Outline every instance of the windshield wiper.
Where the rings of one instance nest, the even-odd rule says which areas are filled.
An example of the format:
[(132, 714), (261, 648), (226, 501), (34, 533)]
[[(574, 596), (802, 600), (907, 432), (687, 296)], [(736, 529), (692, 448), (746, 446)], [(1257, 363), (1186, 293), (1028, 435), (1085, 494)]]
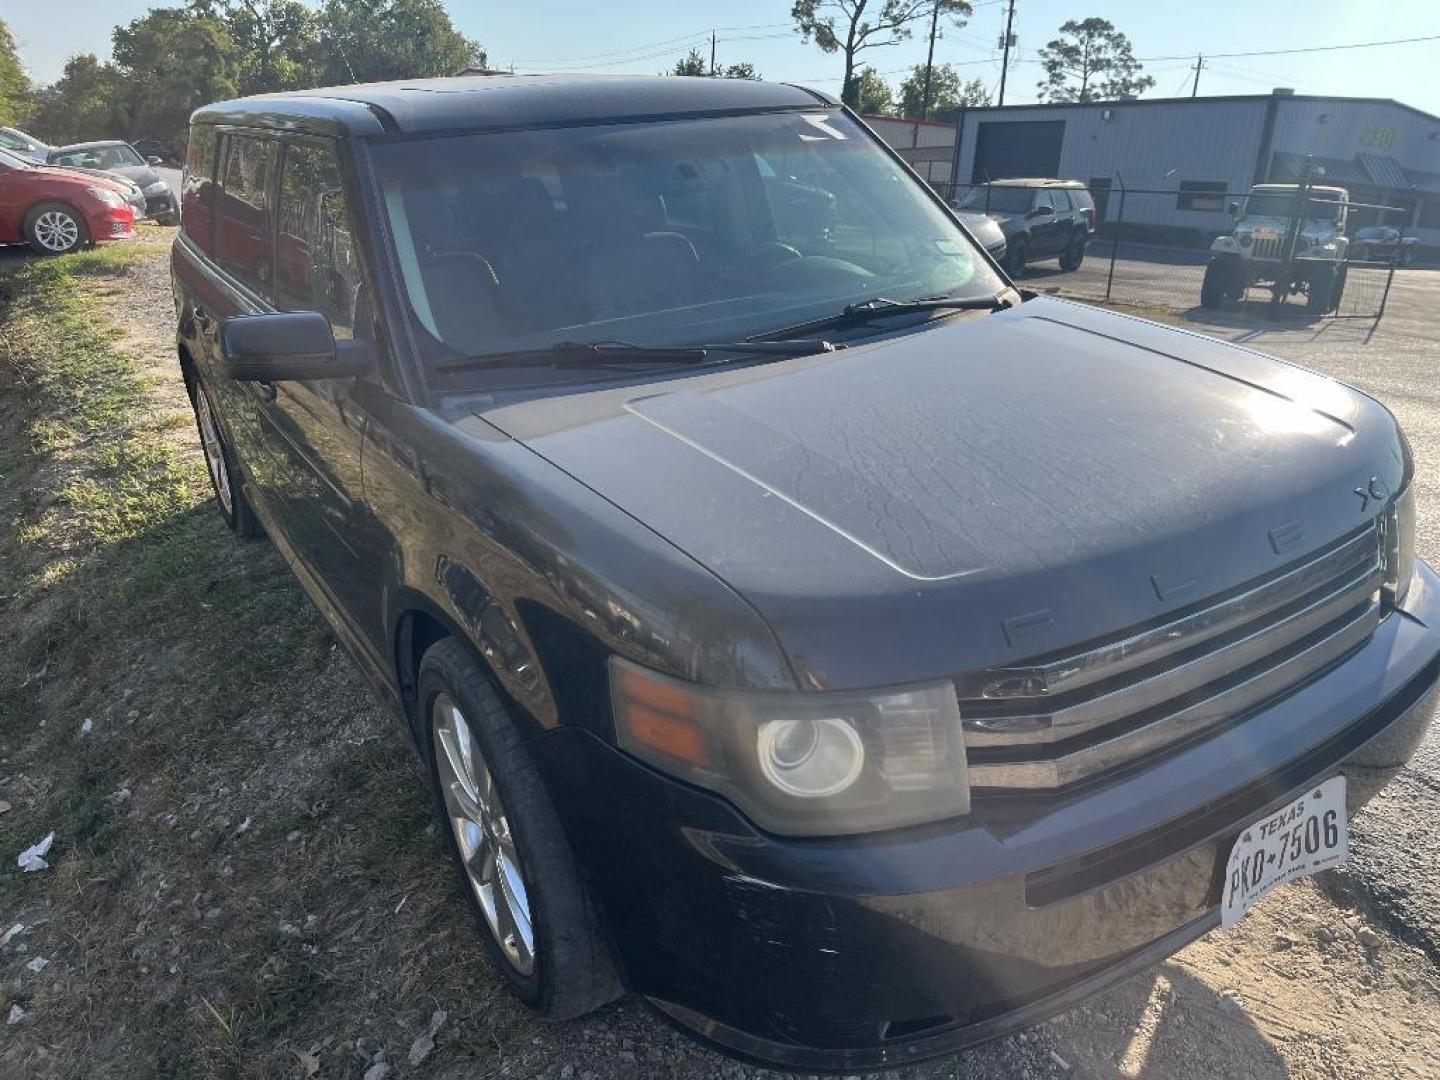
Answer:
[(562, 369), (627, 365), (637, 363), (659, 363), (696, 364), (712, 359), (712, 354), (799, 356), (836, 351), (836, 347), (826, 340), (792, 339), (784, 341), (750, 341), (684, 346), (648, 346), (616, 341), (586, 342), (562, 342), (543, 348), (482, 354), (439, 364), (436, 369), (444, 374), (482, 368), (536, 366)]
[(913, 312), (950, 309), (957, 310), (982, 310), (994, 312), (1007, 309), (1013, 304), (1008, 297), (998, 293), (992, 296), (959, 298), (947, 296), (935, 296), (909, 300), (896, 300), (883, 297), (876, 297), (849, 304), (833, 315), (756, 335), (751, 340), (755, 342), (780, 341), (821, 330), (854, 325), (863, 325), (877, 319)]

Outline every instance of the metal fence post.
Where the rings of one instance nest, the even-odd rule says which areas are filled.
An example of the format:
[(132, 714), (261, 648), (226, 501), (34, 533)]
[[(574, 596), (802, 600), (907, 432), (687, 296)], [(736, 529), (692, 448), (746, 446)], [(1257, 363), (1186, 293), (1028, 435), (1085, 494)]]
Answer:
[(1121, 228), (1124, 222), (1125, 203), (1127, 190), (1122, 175), (1117, 172), (1116, 177), (1120, 186), (1120, 201), (1117, 210), (1117, 219), (1114, 223), (1114, 227), (1112, 235), (1112, 246), (1106, 282), (1105, 299), (1108, 303), (1111, 299), (1112, 287)]
[(1295, 210), (1287, 234), (1280, 273), (1277, 278), (1272, 296), (1270, 312), (1272, 318), (1278, 316), (1280, 307), (1295, 282), (1294, 267), (1299, 238), (1302, 231), (1314, 176), (1314, 157), (1307, 157), (1298, 186)]

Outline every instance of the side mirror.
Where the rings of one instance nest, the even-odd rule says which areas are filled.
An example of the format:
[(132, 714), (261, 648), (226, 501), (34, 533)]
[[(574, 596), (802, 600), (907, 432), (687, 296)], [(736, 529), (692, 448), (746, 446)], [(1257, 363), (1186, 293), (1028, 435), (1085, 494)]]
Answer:
[(1044, 205), (1033, 208), (1026, 217), (1033, 218), (1039, 218), (1049, 216), (1053, 216), (1055, 213), (1053, 206)]
[(1238, 217), (1240, 212), (1240, 205), (1238, 201), (1233, 201), (1228, 204), (1228, 213), (1233, 218)]
[(164, 161), (160, 157), (152, 155), (146, 158), (146, 163), (152, 166), (162, 165)]
[(374, 347), (365, 342), (348, 340), (337, 343), (328, 319), (320, 312), (265, 313), (226, 319), (221, 332), (223, 367), (228, 377), (241, 381), (272, 382), (347, 378), (363, 376), (375, 367)]

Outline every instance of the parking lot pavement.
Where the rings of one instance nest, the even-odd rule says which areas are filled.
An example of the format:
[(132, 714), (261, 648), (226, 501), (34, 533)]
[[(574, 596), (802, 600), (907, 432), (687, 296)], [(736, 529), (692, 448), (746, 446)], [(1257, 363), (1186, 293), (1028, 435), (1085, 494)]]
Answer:
[[(1342, 380), (1377, 397), (1396, 414), (1409, 440), (1416, 460), (1418, 554), (1440, 567), (1440, 271), (1407, 269), (1397, 271), (1385, 315), (1377, 325), (1365, 320), (1321, 320), (1306, 324), (1287, 320), (1277, 325), (1265, 318), (1264, 304), (1253, 303), (1213, 314), (1194, 307), (1184, 315), (1146, 314), (1253, 348)], [(1440, 963), (1440, 811), (1440, 729), (1436, 727), (1408, 768), (1354, 821), (1351, 864), (1344, 875), (1360, 903), (1385, 921), (1399, 938), (1424, 949), (1434, 962)], [(1126, 273), (1141, 272), (1132, 263)]]

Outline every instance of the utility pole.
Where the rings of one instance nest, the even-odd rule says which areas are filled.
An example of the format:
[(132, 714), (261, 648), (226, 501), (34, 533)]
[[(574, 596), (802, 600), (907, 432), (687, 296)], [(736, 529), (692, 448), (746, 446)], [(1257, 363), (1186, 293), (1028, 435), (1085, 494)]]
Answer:
[(713, 77), (716, 73), (716, 32), (712, 29), (711, 53), (710, 66), (710, 75)]
[(1200, 73), (1204, 66), (1203, 55), (1197, 53), (1197, 59), (1194, 68), (1195, 75), (1193, 84), (1191, 98), (1197, 97), (1198, 92), (1198, 85)]
[(1012, 27), (1015, 10), (1015, 0), (1009, 0), (1005, 31), (1000, 43), (1003, 50), (1002, 65), (1002, 70), (997, 104), (1003, 106), (1005, 97), (1006, 81), (1010, 51), (1015, 43), (1015, 37), (1012, 31)]
[(941, 4), (940, 0), (934, 0), (923, 88), (920, 119), (923, 121), (927, 118), (930, 101), (933, 61), (933, 55), (937, 33), (939, 12)]

